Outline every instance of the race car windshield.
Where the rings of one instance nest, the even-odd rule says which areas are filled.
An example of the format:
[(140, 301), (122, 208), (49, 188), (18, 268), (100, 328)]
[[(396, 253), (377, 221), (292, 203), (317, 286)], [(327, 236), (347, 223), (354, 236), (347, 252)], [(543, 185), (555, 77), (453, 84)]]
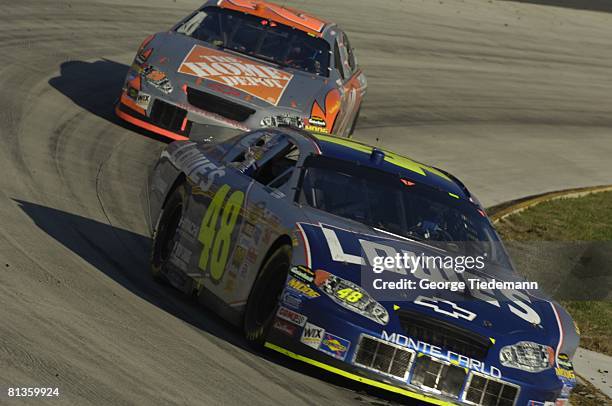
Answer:
[(370, 226), (380, 231), (419, 241), (444, 250), (454, 252), (486, 253), (490, 261), (505, 265), (509, 263), (499, 238), (482, 211), (475, 205), (467, 200), (458, 198), (448, 193), (396, 175), (340, 160), (322, 157), (308, 158), (303, 171), (298, 199), (299, 203), (348, 219)]
[(207, 7), (178, 27), (176, 31), (216, 46), (231, 50), (283, 66), (323, 76), (329, 76), (330, 46), (325, 40), (310, 36), (305, 32), (269, 20), (239, 12), (213, 7)]

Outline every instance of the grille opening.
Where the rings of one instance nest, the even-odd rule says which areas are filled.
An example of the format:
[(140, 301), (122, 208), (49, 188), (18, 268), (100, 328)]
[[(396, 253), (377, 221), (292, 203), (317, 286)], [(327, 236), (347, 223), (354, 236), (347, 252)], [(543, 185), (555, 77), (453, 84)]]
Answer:
[(468, 387), (464, 396), (465, 400), (476, 405), (487, 406), (513, 406), (518, 393), (518, 388), (514, 386), (473, 374), (468, 384)]
[(450, 397), (458, 397), (468, 372), (464, 368), (442, 362), (428, 356), (419, 356), (415, 362), (415, 366), (411, 381), (413, 385), (424, 387), (436, 390)]
[(486, 358), (487, 353), (491, 345), (491, 341), (488, 338), (437, 319), (426, 316), (422, 314), (401, 309), (398, 313), (401, 325), (406, 335), (453, 352), (467, 356), (479, 360)]
[(187, 90), (187, 99), (190, 104), (198, 108), (224, 117), (234, 121), (241, 122), (247, 120), (250, 116), (256, 112), (255, 110), (237, 103), (231, 101), (221, 97), (192, 88), (188, 87)]
[(187, 114), (186, 110), (180, 108), (158, 99), (156, 99), (150, 113), (149, 119), (158, 126), (175, 132), (181, 132), (181, 128), (184, 120)]
[(370, 369), (387, 374), (400, 379), (405, 379), (414, 353), (409, 350), (398, 347), (368, 336), (362, 336), (354, 361), (354, 364)]

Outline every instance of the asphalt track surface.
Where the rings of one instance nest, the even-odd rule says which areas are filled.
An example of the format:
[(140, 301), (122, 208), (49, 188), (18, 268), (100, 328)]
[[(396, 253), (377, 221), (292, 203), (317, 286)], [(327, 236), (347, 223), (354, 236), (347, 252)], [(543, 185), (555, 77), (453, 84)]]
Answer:
[[(137, 46), (147, 34), (165, 29), (197, 6), (199, 2), (151, 0), (118, 1), (0, 0), (0, 285), (0, 404), (148, 405), (243, 404), (375, 404), (388, 402), (362, 393), (364, 389), (272, 354), (250, 352), (238, 331), (183, 297), (150, 281), (147, 265), (150, 240), (146, 232), (142, 195), (148, 170), (165, 144), (159, 140), (118, 121), (111, 108)], [(612, 183), (612, 83), (611, 14), (504, 1), (466, 0), (378, 0), (375, 4), (351, 0), (331, 1), (317, 0), (292, 4), (340, 22), (348, 31), (370, 84), (356, 138), (391, 148), (454, 172), (488, 205), (554, 189)], [(7, 399), (5, 389), (10, 386), (60, 387), (61, 398), (52, 400)]]

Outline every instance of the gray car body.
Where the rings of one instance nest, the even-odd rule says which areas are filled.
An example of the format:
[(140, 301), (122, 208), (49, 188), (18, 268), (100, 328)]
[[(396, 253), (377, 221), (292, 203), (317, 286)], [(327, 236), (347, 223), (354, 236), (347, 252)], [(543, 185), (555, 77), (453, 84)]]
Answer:
[[(256, 58), (216, 47), (211, 44), (180, 33), (176, 30), (192, 18), (201, 10), (208, 7), (217, 7), (218, 1), (209, 1), (166, 32), (157, 33), (145, 47), (153, 52), (147, 59), (146, 65), (162, 72), (167, 76), (170, 86), (166, 92), (145, 79), (136, 58), (128, 73), (124, 87), (124, 92), (129, 91), (129, 81), (135, 77), (142, 75), (140, 93), (149, 99), (145, 107), (145, 115), (149, 118), (155, 101), (159, 99), (185, 110), (187, 114), (186, 118), (192, 125), (190, 139), (223, 139), (241, 132), (262, 127), (262, 120), (267, 117), (288, 116), (306, 119), (311, 117), (313, 103), (317, 103), (325, 110), (327, 96), (331, 91), (338, 90), (340, 99), (339, 112), (333, 123), (333, 133), (337, 135), (349, 136), (357, 117), (362, 98), (365, 94), (367, 85), (365, 76), (358, 66), (350, 67), (345, 53), (334, 54), (334, 49), (349, 49), (351, 44), (344, 44), (345, 34), (336, 24), (326, 23), (320, 37), (330, 45), (330, 68), (328, 77), (291, 68), (278, 66)], [(221, 86), (214, 86), (211, 80), (179, 72), (179, 68), (194, 47), (204, 47), (220, 52), (231, 57), (236, 57), (288, 73), (293, 75), (277, 102), (271, 103), (258, 97), (254, 97), (235, 87), (230, 93)], [(189, 103), (186, 92), (182, 90), (185, 86), (203, 91), (255, 110), (245, 121), (233, 120), (197, 107)]]

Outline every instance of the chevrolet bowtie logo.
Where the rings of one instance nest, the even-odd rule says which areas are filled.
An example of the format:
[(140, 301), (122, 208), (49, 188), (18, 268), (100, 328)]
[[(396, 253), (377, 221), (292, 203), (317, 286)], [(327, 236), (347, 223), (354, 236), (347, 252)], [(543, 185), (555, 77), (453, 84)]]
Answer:
[(460, 307), (453, 302), (435, 297), (431, 298), (432, 297), (419, 296), (414, 302), (415, 304), (431, 308), (436, 312), (456, 319), (461, 318), (470, 321), (474, 320), (476, 318), (476, 314)]

